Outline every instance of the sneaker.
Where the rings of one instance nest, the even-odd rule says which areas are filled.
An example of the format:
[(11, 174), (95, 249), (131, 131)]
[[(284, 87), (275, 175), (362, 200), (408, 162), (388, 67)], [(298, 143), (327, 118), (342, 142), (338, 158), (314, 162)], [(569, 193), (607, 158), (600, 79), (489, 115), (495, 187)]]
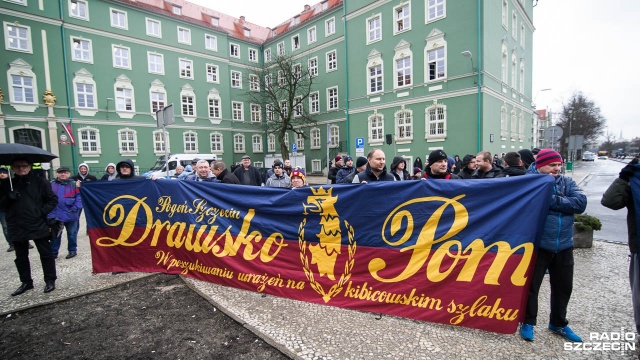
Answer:
[(534, 326), (529, 324), (526, 324), (522, 323), (520, 329), (520, 335), (524, 340), (529, 341), (533, 341), (534, 339)]
[(11, 252), (14, 251), (14, 247), (15, 246), (11, 245), (10, 246), (7, 250), (7, 252)]
[(576, 334), (571, 330), (569, 326), (559, 327), (554, 326), (550, 324), (548, 326), (549, 330), (550, 330), (562, 336), (566, 339), (573, 342), (582, 342), (582, 339)]

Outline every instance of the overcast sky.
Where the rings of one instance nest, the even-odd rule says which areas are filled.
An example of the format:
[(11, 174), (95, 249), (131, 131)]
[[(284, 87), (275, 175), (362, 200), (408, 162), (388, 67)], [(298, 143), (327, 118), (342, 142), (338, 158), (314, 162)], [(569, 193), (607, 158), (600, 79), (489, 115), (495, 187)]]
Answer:
[[(640, 85), (640, 49), (636, 47), (640, 38), (640, 0), (540, 0), (534, 9), (533, 20), (535, 28), (533, 50), (534, 54), (532, 95), (539, 109), (546, 108), (553, 112), (558, 111), (574, 91), (581, 91), (601, 109), (601, 113), (607, 120), (607, 130), (617, 138), (621, 135), (625, 138), (640, 137), (639, 109), (634, 106), (640, 99), (633, 89)], [(187, 0), (236, 17), (245, 16), (247, 21), (266, 27), (274, 27), (303, 10), (305, 4), (313, 5), (320, 0)], [(550, 91), (538, 92), (549, 87)]]

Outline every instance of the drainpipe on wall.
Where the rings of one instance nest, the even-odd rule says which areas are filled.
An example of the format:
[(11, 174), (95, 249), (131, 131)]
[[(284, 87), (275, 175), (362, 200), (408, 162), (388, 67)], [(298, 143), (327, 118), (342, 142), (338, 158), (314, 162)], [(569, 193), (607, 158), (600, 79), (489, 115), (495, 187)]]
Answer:
[[(346, 144), (347, 154), (351, 153), (350, 152), (350, 132), (349, 109), (349, 67), (345, 66), (346, 69), (345, 74), (345, 83), (346, 89), (345, 106), (346, 126), (345, 124), (346, 132)], [(346, 0), (343, 0), (343, 24), (344, 32), (345, 64), (348, 64), (348, 47), (346, 8)]]
[[(63, 57), (64, 75), (67, 105), (68, 112), (69, 122), (71, 129), (73, 129), (72, 124), (72, 112), (70, 99), (69, 78), (67, 59), (67, 50), (65, 36), (65, 27), (64, 14), (63, 1), (59, 0), (59, 7), (61, 26), (62, 53)], [(75, 146), (72, 141), (70, 144), (71, 148), (72, 156), (73, 168), (77, 170), (75, 150)]]
[(477, 125), (478, 129), (477, 146), (477, 150), (478, 152), (482, 151), (482, 96), (481, 92), (482, 84), (482, 57), (483, 59), (482, 46), (482, 0), (477, 0), (478, 11), (478, 15), (477, 21), (478, 25), (477, 31), (478, 35), (477, 42), (478, 49), (477, 82)]

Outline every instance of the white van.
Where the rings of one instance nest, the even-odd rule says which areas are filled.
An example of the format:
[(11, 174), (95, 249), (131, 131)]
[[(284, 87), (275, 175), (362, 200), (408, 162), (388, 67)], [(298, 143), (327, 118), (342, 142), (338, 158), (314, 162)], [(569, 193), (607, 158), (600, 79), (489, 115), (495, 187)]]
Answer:
[(158, 177), (166, 177), (167, 163), (169, 172), (168, 176), (173, 176), (177, 165), (180, 164), (185, 167), (191, 164), (192, 160), (197, 158), (201, 160), (203, 159), (209, 162), (217, 160), (217, 154), (171, 154), (168, 161), (165, 161), (165, 157), (164, 155), (159, 158), (154, 166), (147, 172), (141, 175), (148, 178), (153, 176)]

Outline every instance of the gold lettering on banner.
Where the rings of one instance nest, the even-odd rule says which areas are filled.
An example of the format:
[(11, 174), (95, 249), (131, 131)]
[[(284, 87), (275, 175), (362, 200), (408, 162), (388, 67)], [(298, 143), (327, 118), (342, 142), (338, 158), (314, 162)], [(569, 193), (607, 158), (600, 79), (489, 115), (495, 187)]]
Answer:
[[(534, 247), (533, 243), (524, 243), (512, 249), (508, 242), (498, 241), (486, 246), (481, 239), (477, 239), (463, 249), (460, 240), (451, 239), (467, 226), (469, 216), (467, 209), (458, 201), (466, 195), (460, 195), (451, 199), (437, 196), (418, 198), (410, 200), (396, 207), (389, 215), (383, 224), (382, 239), (389, 245), (398, 247), (403, 245), (412, 237), (414, 230), (413, 214), (405, 207), (419, 203), (436, 202), (442, 203), (431, 215), (420, 231), (415, 245), (407, 246), (399, 250), (402, 252), (411, 251), (411, 257), (402, 272), (395, 277), (385, 278), (378, 273), (387, 267), (385, 260), (381, 258), (373, 258), (369, 264), (369, 271), (376, 280), (383, 282), (400, 282), (416, 274), (426, 263), (433, 246), (442, 243), (440, 247), (435, 250), (427, 265), (426, 274), (427, 279), (433, 282), (440, 282), (446, 279), (457, 266), (460, 260), (466, 260), (456, 280), (458, 281), (471, 282), (478, 268), (479, 262), (489, 251), (493, 247), (498, 248), (491, 266), (484, 279), (484, 284), (499, 285), (498, 279), (507, 262), (518, 250), (523, 249), (520, 262), (511, 275), (512, 284), (518, 286), (524, 286), (526, 282), (526, 270), (532, 259)], [(445, 234), (436, 239), (436, 233), (444, 212), (448, 207), (452, 207), (454, 214), (453, 221)], [(399, 235), (399, 240), (391, 241), (386, 238), (385, 231), (387, 227), (391, 236)], [(447, 269), (441, 270), (442, 265), (447, 258), (453, 260)], [(407, 226), (402, 226), (405, 221)]]
[[(106, 236), (96, 239), (96, 245), (105, 247), (118, 246), (136, 246), (150, 238), (149, 246), (156, 247), (161, 239), (165, 241), (167, 246), (177, 249), (183, 248), (188, 251), (199, 253), (211, 254), (217, 257), (235, 256), (240, 253), (245, 260), (253, 260), (258, 258), (265, 263), (272, 261), (278, 254), (282, 248), (287, 246), (281, 233), (275, 232), (271, 234), (265, 239), (260, 231), (251, 230), (251, 221), (256, 213), (254, 209), (247, 210), (247, 214), (242, 218), (238, 210), (213, 208), (208, 206), (206, 200), (198, 199), (193, 202), (194, 208), (186, 204), (172, 204), (169, 195), (159, 198), (155, 211), (167, 213), (171, 218), (175, 213), (190, 214), (196, 214), (198, 218), (211, 220), (220, 217), (235, 219), (242, 219), (241, 227), (234, 239), (231, 225), (227, 227), (220, 234), (218, 225), (153, 220), (152, 209), (145, 203), (146, 197), (141, 199), (130, 195), (124, 195), (115, 198), (106, 205), (103, 214), (104, 225), (120, 229), (120, 233), (115, 238)], [(143, 234), (138, 237), (132, 237), (135, 227), (144, 228)], [(136, 220), (140, 213), (144, 215), (145, 223), (136, 225)], [(134, 202), (127, 213), (124, 203)], [(170, 263), (168, 267), (181, 267), (182, 263)]]
[(459, 324), (464, 320), (465, 316), (474, 317), (482, 317), (492, 319), (494, 318), (503, 321), (513, 321), (517, 320), (519, 309), (506, 309), (501, 307), (500, 304), (502, 300), (501, 298), (496, 299), (494, 304), (484, 305), (488, 298), (488, 296), (484, 295), (479, 298), (471, 305), (457, 304), (452, 300), (447, 308), (447, 312), (456, 315), (450, 319), (450, 324), (455, 325)]

